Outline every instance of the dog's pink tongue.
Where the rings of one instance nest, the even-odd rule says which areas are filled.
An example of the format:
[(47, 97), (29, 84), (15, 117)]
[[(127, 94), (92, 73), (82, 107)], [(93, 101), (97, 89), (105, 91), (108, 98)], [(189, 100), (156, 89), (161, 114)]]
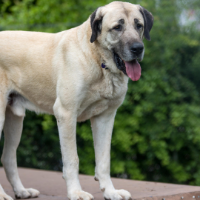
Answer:
[(137, 60), (133, 60), (135, 61), (127, 62), (123, 61), (125, 62), (126, 70), (127, 75), (133, 80), (131, 81), (136, 81), (140, 79), (141, 73), (141, 67)]

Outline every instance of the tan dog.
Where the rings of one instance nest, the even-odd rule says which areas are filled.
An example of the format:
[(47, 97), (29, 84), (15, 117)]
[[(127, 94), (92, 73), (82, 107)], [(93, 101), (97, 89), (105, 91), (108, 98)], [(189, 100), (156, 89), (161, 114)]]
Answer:
[[(59, 132), (63, 162), (63, 176), (67, 185), (67, 193), (70, 200), (88, 200), (93, 199), (92, 195), (82, 190), (78, 179), (79, 161), (77, 153), (76, 140), (76, 125), (77, 121), (84, 121), (90, 118), (92, 127), (96, 160), (95, 179), (99, 181), (101, 190), (103, 192), (104, 198), (113, 200), (130, 199), (131, 197), (130, 193), (124, 190), (116, 190), (113, 185), (110, 178), (110, 150), (111, 138), (114, 120), (117, 109), (123, 102), (127, 90), (128, 76), (134, 81), (139, 80), (141, 73), (141, 68), (137, 60), (142, 60), (144, 53), (144, 46), (142, 42), (143, 36), (150, 41), (149, 33), (153, 24), (153, 16), (141, 6), (123, 2), (113, 2), (105, 6), (99, 8), (92, 14), (88, 20), (78, 27), (55, 34), (42, 33), (36, 32), (12, 31), (0, 32), (0, 78), (1, 82), (0, 91), (0, 134), (4, 126), (5, 141), (2, 158), (2, 162), (8, 179), (12, 186), (17, 198), (22, 198), (37, 197), (40, 192), (34, 189), (26, 189), (22, 184), (17, 172), (16, 151), (20, 140), (25, 112), (26, 109), (38, 112), (53, 114), (56, 116)], [(6, 193), (0, 188), (0, 199), (12, 200)]]

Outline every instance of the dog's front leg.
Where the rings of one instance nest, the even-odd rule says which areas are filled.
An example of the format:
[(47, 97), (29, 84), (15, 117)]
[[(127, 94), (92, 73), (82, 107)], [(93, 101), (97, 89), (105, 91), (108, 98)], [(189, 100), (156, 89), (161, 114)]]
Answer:
[(129, 192), (124, 190), (116, 190), (113, 185), (110, 176), (110, 154), (111, 140), (114, 121), (116, 110), (109, 110), (102, 114), (94, 117), (91, 120), (92, 129), (94, 141), (95, 155), (96, 164), (95, 173), (95, 180), (98, 180), (100, 184), (100, 188), (101, 190), (104, 194), (104, 198), (107, 199), (116, 200), (120, 200), (122, 199), (127, 200), (131, 199), (131, 196)]
[(77, 154), (76, 137), (76, 124), (77, 118), (76, 113), (71, 110), (67, 110), (61, 103), (59, 99), (57, 99), (55, 104), (54, 107), (54, 111), (57, 121), (59, 132), (62, 156), (63, 164), (63, 178), (65, 179), (67, 186), (67, 190), (68, 198), (71, 200), (89, 200), (94, 199), (92, 195), (88, 193), (83, 191), (80, 184), (78, 176), (79, 166), (79, 159)]

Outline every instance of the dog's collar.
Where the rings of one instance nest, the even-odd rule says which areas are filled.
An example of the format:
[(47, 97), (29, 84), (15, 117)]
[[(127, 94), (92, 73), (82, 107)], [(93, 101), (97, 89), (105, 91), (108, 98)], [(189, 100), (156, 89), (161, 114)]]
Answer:
[(103, 62), (101, 65), (102, 68), (105, 68), (106, 66)]
[(108, 69), (109, 69), (103, 62), (101, 65), (102, 68), (107, 70)]

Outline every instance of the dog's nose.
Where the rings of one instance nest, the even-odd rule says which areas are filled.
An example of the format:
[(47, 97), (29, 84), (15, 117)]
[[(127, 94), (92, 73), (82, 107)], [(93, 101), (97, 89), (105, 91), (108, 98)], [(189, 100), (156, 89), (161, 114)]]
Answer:
[(142, 52), (144, 48), (144, 45), (141, 43), (137, 43), (139, 42), (135, 43), (134, 43), (131, 48), (131, 52), (135, 54), (136, 55), (140, 55)]

